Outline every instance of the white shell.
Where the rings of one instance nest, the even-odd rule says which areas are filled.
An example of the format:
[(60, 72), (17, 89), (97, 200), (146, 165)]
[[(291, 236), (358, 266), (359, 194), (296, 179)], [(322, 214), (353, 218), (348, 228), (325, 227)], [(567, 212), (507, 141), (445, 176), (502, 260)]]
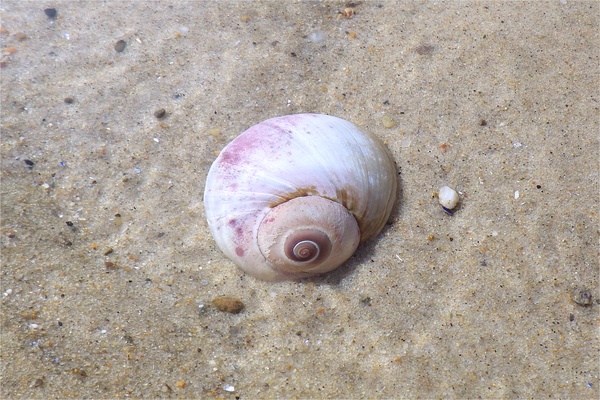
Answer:
[[(340, 265), (352, 255), (359, 244), (379, 233), (389, 218), (397, 196), (397, 172), (393, 159), (383, 144), (375, 137), (360, 130), (350, 122), (331, 116), (315, 114), (298, 114), (269, 119), (248, 129), (225, 147), (211, 167), (207, 177), (204, 199), (209, 227), (220, 249), (246, 273), (265, 280), (297, 279), (326, 272)], [(283, 267), (267, 260), (283, 244), (275, 238), (280, 234), (286, 235), (293, 231), (296, 223), (302, 230), (317, 224), (332, 225), (333, 259), (324, 267), (320, 265), (305, 267), (301, 264)], [(275, 229), (278, 233), (268, 234), (261, 223), (283, 218), (290, 217)], [(274, 211), (287, 202), (297, 204), (300, 208), (282, 211)], [(329, 217), (322, 215), (322, 210), (328, 210)], [(317, 229), (324, 232), (329, 230), (325, 226)], [(297, 198), (303, 198), (298, 202), (288, 202)], [(262, 244), (257, 239), (263, 235)], [(291, 223), (291, 228), (282, 227)]]
[(439, 189), (438, 196), (440, 205), (451, 211), (453, 209), (457, 206), (459, 199), (458, 193), (453, 189), (447, 186), (444, 186)]

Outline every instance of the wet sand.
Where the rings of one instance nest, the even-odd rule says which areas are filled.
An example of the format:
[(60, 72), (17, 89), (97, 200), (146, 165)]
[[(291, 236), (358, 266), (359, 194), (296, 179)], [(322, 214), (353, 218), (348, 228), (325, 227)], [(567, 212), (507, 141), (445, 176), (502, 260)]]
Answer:
[[(599, 3), (569, 1), (527, 2), (412, 2), (366, 1), (353, 5), (337, 2), (130, 2), (12, 1), (1, 4), (2, 305), (1, 336), (1, 398), (592, 398), (599, 396), (599, 262)], [(216, 247), (205, 222), (202, 198), (206, 174), (217, 153), (243, 130), (270, 117), (305, 112), (331, 114), (353, 122), (386, 142), (400, 170), (399, 206), (391, 223), (335, 273), (309, 282), (265, 283), (242, 274)], [(441, 211), (434, 193), (446, 184), (460, 191), (461, 204), (453, 217)], [(238, 315), (220, 311), (211, 302), (220, 294), (239, 298), (245, 307)]]

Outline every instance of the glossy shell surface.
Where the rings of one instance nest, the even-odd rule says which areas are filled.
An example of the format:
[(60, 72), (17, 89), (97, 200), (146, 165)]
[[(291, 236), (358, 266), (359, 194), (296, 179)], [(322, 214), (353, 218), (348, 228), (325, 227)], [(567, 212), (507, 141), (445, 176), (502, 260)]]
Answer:
[(380, 232), (390, 216), (397, 194), (397, 173), (394, 161), (384, 145), (375, 137), (359, 129), (351, 123), (336, 117), (317, 114), (297, 114), (269, 119), (248, 129), (226, 146), (212, 165), (207, 177), (204, 199), (208, 225), (220, 249), (245, 272), (264, 280), (296, 279), (314, 275), (320, 271), (283, 271), (267, 261), (258, 244), (258, 231), (266, 215), (277, 206), (297, 197), (319, 196), (343, 205), (355, 218), (360, 231), (360, 242), (364, 242)]

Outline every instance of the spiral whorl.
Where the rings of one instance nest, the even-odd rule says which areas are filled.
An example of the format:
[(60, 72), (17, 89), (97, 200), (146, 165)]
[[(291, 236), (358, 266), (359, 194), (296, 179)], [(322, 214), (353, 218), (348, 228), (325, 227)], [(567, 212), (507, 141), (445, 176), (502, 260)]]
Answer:
[(308, 276), (329, 271), (337, 267), (353, 254), (360, 240), (360, 232), (354, 216), (339, 203), (317, 196), (305, 196), (292, 199), (273, 208), (265, 217), (258, 230), (258, 239), (259, 247), (265, 258), (282, 274), (292, 277), (299, 277)]

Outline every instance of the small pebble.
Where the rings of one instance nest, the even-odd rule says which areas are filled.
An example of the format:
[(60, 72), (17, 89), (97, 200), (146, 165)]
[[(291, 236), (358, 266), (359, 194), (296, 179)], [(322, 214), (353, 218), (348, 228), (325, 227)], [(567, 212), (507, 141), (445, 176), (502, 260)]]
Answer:
[(44, 9), (44, 12), (47, 17), (54, 20), (57, 16), (57, 10), (54, 8), (48, 8)]
[(453, 189), (447, 186), (445, 186), (440, 188), (438, 193), (439, 203), (445, 210), (447, 212), (453, 209), (457, 206), (459, 199), (458, 193)]
[(592, 305), (593, 297), (592, 293), (590, 290), (586, 289), (577, 289), (572, 292), (571, 296), (574, 302), (579, 305), (582, 306), (588, 306)]
[(87, 372), (84, 370), (75, 368), (74, 370), (73, 368), (73, 373), (79, 377), (81, 379), (87, 378)]
[(384, 117), (383, 115), (382, 121), (384, 128), (389, 129), (393, 128), (395, 125), (395, 121), (390, 117), (386, 115)]
[(160, 108), (162, 109), (157, 110), (154, 112), (154, 116), (158, 119), (159, 119), (163, 118), (166, 114), (166, 110), (164, 108)]
[(112, 262), (108, 261), (106, 261), (105, 264), (105, 268), (108, 270), (114, 270), (118, 269), (118, 265)]
[(235, 391), (235, 387), (231, 385), (226, 385), (222, 388), (226, 391), (229, 392), (233, 392)]
[(244, 303), (239, 299), (234, 297), (228, 296), (218, 296), (212, 300), (212, 305), (220, 311), (235, 314), (240, 313), (244, 308)]
[(114, 218), (113, 222), (116, 227), (121, 227), (123, 222), (123, 220), (121, 214), (117, 213)]
[(214, 137), (218, 137), (221, 133), (221, 129), (215, 128), (211, 129), (208, 129), (207, 133), (210, 135)]
[(435, 46), (434, 46), (430, 44), (421, 44), (415, 48), (416, 53), (420, 55), (429, 55), (433, 54), (435, 50)]
[(44, 385), (44, 379), (40, 378), (37, 378), (31, 383), (30, 387), (34, 388), (36, 387), (40, 387)]
[(74, 103), (75, 99), (71, 97), (67, 97), (64, 99), (64, 103), (69, 104), (70, 104)]
[(26, 159), (25, 161), (24, 159), (24, 163), (31, 168), (32, 167), (34, 166), (34, 162), (33, 162), (30, 160)]
[(126, 42), (124, 40), (121, 40), (117, 41), (114, 47), (115, 51), (119, 53), (123, 52), (125, 50), (126, 46)]

